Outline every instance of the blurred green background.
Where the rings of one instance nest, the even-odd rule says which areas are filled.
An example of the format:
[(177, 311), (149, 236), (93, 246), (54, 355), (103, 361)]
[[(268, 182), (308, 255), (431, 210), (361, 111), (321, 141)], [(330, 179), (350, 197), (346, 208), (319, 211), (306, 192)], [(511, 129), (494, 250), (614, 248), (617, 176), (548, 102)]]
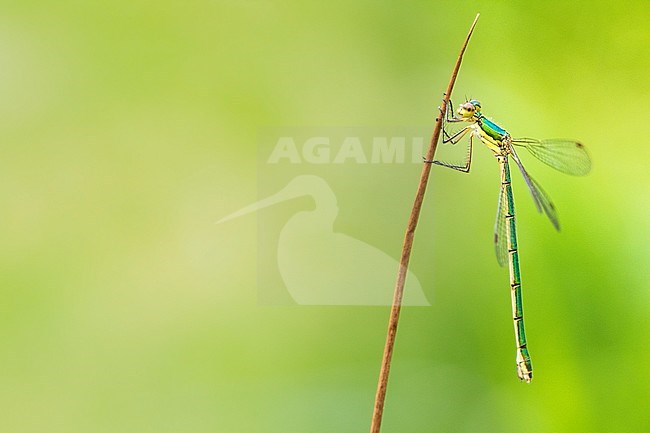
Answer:
[[(536, 377), (530, 386), (516, 380), (507, 272), (496, 265), (491, 240), (498, 185), (497, 165), (485, 149), (476, 148), (471, 175), (434, 168), (410, 264), (433, 305), (402, 310), (382, 432), (642, 432), (650, 430), (650, 351), (649, 204), (648, 187), (650, 9), (647, 2), (465, 2), (157, 1), (107, 1), (3, 2), (0, 15), (0, 253), (2, 257), (0, 304), (0, 432), (357, 432), (368, 431), (388, 316), (388, 307), (261, 306), (258, 300), (256, 216), (252, 215), (217, 226), (216, 220), (258, 199), (257, 132), (267, 126), (431, 125), (462, 40), (477, 11), (482, 15), (463, 63), (454, 95), (480, 98), (485, 112), (518, 136), (578, 138), (587, 145), (595, 165), (588, 178), (565, 177), (527, 158), (528, 168), (555, 200), (564, 229), (559, 235), (535, 210), (519, 176), (514, 171), (528, 336)], [(397, 260), (420, 169), (414, 164), (409, 174), (378, 185), (370, 175), (340, 180), (337, 230), (381, 248)], [(309, 208), (308, 202), (297, 201), (292, 209)]]

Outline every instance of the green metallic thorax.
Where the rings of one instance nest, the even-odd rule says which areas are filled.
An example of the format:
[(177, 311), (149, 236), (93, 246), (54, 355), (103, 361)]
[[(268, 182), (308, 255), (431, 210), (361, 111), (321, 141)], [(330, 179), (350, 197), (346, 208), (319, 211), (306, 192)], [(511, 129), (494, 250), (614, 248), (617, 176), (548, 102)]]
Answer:
[(481, 114), (479, 114), (477, 122), (480, 127), (488, 136), (497, 141), (501, 141), (508, 135), (507, 131), (499, 126), (495, 123), (485, 117)]

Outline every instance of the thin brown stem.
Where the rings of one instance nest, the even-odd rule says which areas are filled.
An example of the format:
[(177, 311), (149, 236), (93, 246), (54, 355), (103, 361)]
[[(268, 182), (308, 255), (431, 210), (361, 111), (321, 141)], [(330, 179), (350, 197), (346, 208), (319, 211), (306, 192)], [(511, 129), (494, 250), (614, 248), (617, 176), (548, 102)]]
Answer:
[[(386, 340), (379, 377), (370, 431), (372, 433), (379, 433), (381, 424), (391, 362), (401, 306), (406, 276), (416, 228), (420, 213), (432, 164), (424, 163), (413, 207), (407, 226), (400, 262), (389, 321)], [(450, 79), (440, 110), (436, 119), (429, 149), (425, 157), (427, 161), (433, 161), (442, 125), (443, 117), (458, 74), (462, 58), (480, 14), (477, 14), (471, 26), (461, 49)]]

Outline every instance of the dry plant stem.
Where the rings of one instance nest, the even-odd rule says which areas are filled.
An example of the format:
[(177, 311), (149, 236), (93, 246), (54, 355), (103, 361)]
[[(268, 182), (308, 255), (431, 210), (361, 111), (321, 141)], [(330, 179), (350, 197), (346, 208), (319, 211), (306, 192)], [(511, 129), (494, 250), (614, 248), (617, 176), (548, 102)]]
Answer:
[[(389, 319), (387, 336), (382, 361), (374, 407), (370, 432), (379, 433), (381, 424), (391, 361), (401, 306), (406, 276), (415, 233), (432, 164), (426, 162), (423, 166), (420, 180), (411, 214), (408, 223), (402, 250), (392, 306)], [(475, 19), (471, 26), (461, 49), (449, 82), (440, 111), (436, 120), (429, 148), (425, 158), (428, 162), (433, 160), (442, 126), (443, 115), (445, 111), (461, 64), (462, 58), (480, 14), (477, 14)]]

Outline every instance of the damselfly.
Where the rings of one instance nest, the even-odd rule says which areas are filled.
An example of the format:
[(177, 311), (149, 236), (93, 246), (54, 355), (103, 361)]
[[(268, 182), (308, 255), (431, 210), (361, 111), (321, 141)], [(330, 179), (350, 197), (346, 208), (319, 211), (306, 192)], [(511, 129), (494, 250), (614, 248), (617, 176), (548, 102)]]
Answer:
[[(559, 224), (554, 205), (541, 187), (525, 170), (515, 149), (524, 148), (542, 162), (562, 172), (573, 175), (585, 175), (590, 171), (591, 161), (583, 145), (574, 140), (540, 140), (528, 138), (516, 139), (511, 137), (507, 131), (482, 115), (480, 101), (470, 100), (460, 105), (454, 116), (451, 100), (444, 115), (443, 124), (443, 143), (455, 144), (469, 134), (469, 146), (464, 165), (457, 165), (439, 161), (427, 161), (466, 173), (470, 171), (473, 139), (477, 138), (493, 152), (500, 166), (501, 182), (494, 233), (494, 241), (497, 260), (501, 267), (508, 261), (509, 266), (511, 295), (516, 347), (516, 365), (519, 378), (529, 383), (532, 379), (532, 364), (527, 346), (524, 328), (522, 294), (516, 231), (514, 203), (509, 166), (509, 156), (513, 158), (529, 188), (538, 211), (545, 213), (555, 228), (559, 231)], [(448, 123), (465, 122), (470, 123), (452, 135), (448, 134), (444, 127)]]

